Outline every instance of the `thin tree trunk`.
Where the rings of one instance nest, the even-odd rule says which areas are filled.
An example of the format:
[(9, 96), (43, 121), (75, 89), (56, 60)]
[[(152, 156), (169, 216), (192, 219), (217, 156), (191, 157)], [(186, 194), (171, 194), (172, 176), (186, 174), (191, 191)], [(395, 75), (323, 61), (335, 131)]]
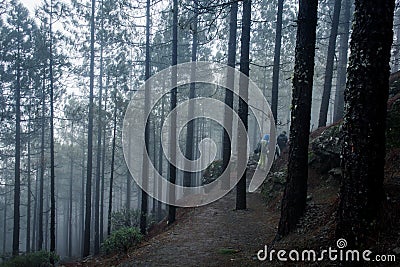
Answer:
[[(16, 77), (15, 100), (16, 119), (15, 126), (15, 167), (14, 194), (14, 198), (13, 235), (13, 239), (12, 252), (13, 256), (19, 255), (19, 248), (20, 226), (20, 183), (21, 147), (21, 88), (20, 57), (20, 40), (18, 40), (18, 48), (17, 56)], [(18, 25), (18, 37), (20, 29)]]
[(93, 102), (94, 80), (94, 57), (95, 52), (94, 48), (95, 36), (95, 0), (92, 0), (91, 13), (91, 33), (90, 56), (90, 74), (89, 111), (88, 135), (87, 166), (87, 171), (86, 194), (86, 205), (85, 220), (84, 243), (83, 256), (85, 257), (90, 254), (90, 245), (91, 223), (91, 198), (92, 176), (92, 169), (93, 135)]
[(375, 1), (363, 1), (357, 0), (355, 4), (355, 16), (350, 47), (350, 55), (348, 71), (348, 79), (345, 93), (346, 109), (343, 128), (344, 138), (344, 145), (342, 149), (342, 183), (340, 192), (337, 229), (336, 235), (346, 239), (350, 247), (362, 247), (371, 239), (369, 234), (376, 229), (384, 193), (383, 186), (385, 158), (385, 133), (389, 84), (391, 46), (393, 39), (393, 17), (395, 0)]
[[(176, 66), (178, 54), (177, 50), (178, 44), (178, 0), (173, 0), (173, 15), (172, 38), (172, 66)], [(171, 83), (172, 87), (170, 102), (170, 109), (171, 111), (176, 107), (177, 103), (177, 87), (176, 89), (177, 81), (177, 74), (176, 69), (172, 69), (171, 79)], [(176, 139), (176, 114), (172, 113), (171, 117), (170, 138), (170, 143), (175, 145)], [(172, 205), (168, 205), (168, 224), (174, 223), (176, 219), (176, 206)], [(176, 166), (170, 162), (168, 171), (169, 173), (169, 181), (175, 185), (176, 179)], [(176, 158), (176, 146), (172, 145), (169, 152), (171, 160)], [(169, 193), (168, 191), (169, 197), (175, 199), (175, 191), (171, 190)]]
[(111, 229), (112, 205), (113, 182), (114, 178), (114, 168), (115, 158), (116, 138), (117, 117), (116, 91), (117, 89), (115, 86), (114, 93), (114, 104), (113, 125), (113, 136), (112, 145), (111, 166), (111, 171), (109, 191), (109, 197), (108, 218), (107, 233), (108, 237), (111, 233)]
[(338, 121), (343, 118), (344, 106), (344, 92), (346, 85), (346, 71), (348, 59), (348, 45), (350, 30), (350, 21), (351, 13), (350, 15), (351, 4), (351, 0), (343, 0), (344, 2), (342, 6), (343, 12), (343, 20), (341, 24), (340, 44), (339, 55), (339, 61), (337, 71), (336, 92), (335, 96), (335, 100), (334, 121)]
[[(103, 130), (103, 134), (102, 159), (102, 167), (101, 180), (101, 184), (100, 213), (100, 243), (102, 243), (104, 239), (104, 201), (105, 181), (105, 166), (106, 146), (106, 123), (102, 124)], [(104, 110), (105, 113), (107, 109), (108, 88), (109, 84), (109, 75), (107, 75), (106, 85), (105, 89)]]
[(43, 65), (43, 77), (42, 100), (41, 98), (42, 103), (41, 134), (40, 162), (40, 172), (39, 195), (39, 200), (38, 223), (38, 237), (37, 250), (39, 251), (43, 249), (43, 222), (44, 200), (44, 183), (45, 161), (44, 155), (45, 137), (45, 98), (46, 92), (45, 94), (46, 81), (45, 72), (45, 68)]
[(321, 104), (319, 118), (318, 127), (322, 127), (326, 126), (327, 121), (327, 117), (330, 99), (332, 84), (333, 70), (335, 53), (336, 45), (336, 41), (338, 30), (340, 14), (341, 4), (341, 0), (335, 0), (333, 17), (332, 20), (332, 24), (328, 47), (326, 66), (324, 85)]
[(98, 106), (98, 114), (97, 137), (96, 174), (95, 193), (95, 205), (94, 203), (95, 208), (94, 229), (95, 238), (94, 242), (94, 253), (95, 255), (99, 254), (100, 250), (100, 221), (100, 194), (101, 172), (101, 148), (102, 120), (102, 100), (103, 78), (103, 68), (104, 70), (103, 61), (103, 1), (101, 1), (101, 31), (102, 31), (100, 43), (101, 43), (100, 52), (100, 72), (99, 83)]
[[(158, 171), (161, 176), (163, 175), (163, 152), (161, 136), (162, 136), (162, 126), (164, 123), (164, 113), (165, 101), (163, 97), (162, 99), (162, 106), (160, 124), (160, 128), (159, 126), (160, 132), (160, 139), (159, 148), (158, 167)], [(157, 215), (158, 221), (161, 221), (162, 219), (162, 202), (160, 201), (158, 201), (157, 206)], [(158, 193), (161, 198), (162, 195), (162, 183), (159, 183), (158, 186)]]
[(26, 232), (26, 252), (29, 253), (31, 249), (30, 245), (31, 231), (31, 195), (32, 191), (31, 186), (31, 142), (30, 138), (31, 132), (31, 118), (30, 107), (28, 107), (29, 116), (28, 121), (28, 127), (27, 131), (29, 135), (28, 137), (27, 144), (27, 154), (28, 152), (27, 159), (27, 209), (27, 213)]
[(278, 228), (278, 236), (284, 236), (294, 229), (299, 219), (305, 211), (307, 194), (308, 162), (308, 156), (309, 136), (311, 112), (311, 103), (314, 69), (315, 44), (316, 38), (317, 12), (318, 0), (301, 0), (299, 3), (299, 10), (297, 24), (296, 51), (293, 84), (293, 95), (291, 116), (292, 118), (290, 130), (290, 140), (288, 170), (288, 175), (281, 208), (281, 216)]
[(278, 103), (279, 81), (280, 61), (281, 48), (282, 32), (282, 22), (283, 8), (284, 0), (278, 0), (278, 4), (277, 19), (276, 26), (275, 45), (274, 58), (272, 84), (272, 90), (271, 109), (276, 125), (278, 121), (278, 115), (277, 111)]
[[(232, 116), (233, 100), (233, 92), (227, 89), (225, 92), (225, 102), (224, 119), (224, 123), (225, 129), (223, 133), (223, 168), (229, 175), (231, 170), (227, 170), (231, 154), (231, 142), (230, 137), (232, 132), (233, 114)], [(228, 61), (227, 63), (230, 68), (235, 68), (236, 58), (236, 50), (237, 28), (237, 24), (238, 2), (234, 1), (231, 5), (229, 25), (228, 57)], [(233, 70), (229, 69), (228, 70), (227, 88), (234, 88), (234, 74)], [(224, 179), (223, 189), (229, 189), (230, 185), (230, 179)]]
[(51, 208), (50, 227), (50, 251), (55, 253), (56, 243), (56, 209), (55, 204), (56, 206), (55, 199), (55, 170), (54, 147), (54, 122), (53, 124), (54, 118), (54, 90), (53, 67), (53, 55), (52, 27), (52, 15), (53, 1), (51, 0), (50, 3), (50, 23), (49, 27), (50, 27), (49, 49), (50, 63), (49, 67), (50, 89), (50, 168), (50, 204)]
[[(141, 208), (140, 225), (140, 230), (142, 234), (146, 233), (147, 224), (146, 219), (148, 211), (148, 195), (146, 192), (148, 189), (148, 185), (149, 165), (148, 158), (146, 150), (149, 151), (149, 135), (150, 133), (149, 122), (146, 122), (145, 131), (145, 146), (143, 156), (142, 175), (143, 183)], [(150, 0), (147, 0), (146, 13), (146, 49), (145, 72), (145, 80), (147, 81), (145, 85), (145, 114), (149, 114), (148, 113), (150, 102), (150, 87), (148, 81), (150, 77), (150, 30)]]
[[(246, 178), (247, 170), (246, 172), (247, 158), (247, 143), (246, 139), (248, 127), (248, 79), (241, 78), (239, 82), (239, 93), (240, 97), (239, 102), (239, 108), (238, 112), (240, 120), (243, 122), (245, 129), (244, 133), (239, 127), (238, 136), (238, 169), (244, 168), (244, 172), (242, 176), (238, 177), (239, 181), (236, 187), (237, 191), (236, 202), (236, 210), (242, 210), (246, 209)], [(244, 75), (249, 76), (249, 63), (250, 41), (251, 19), (251, 0), (243, 0), (242, 32), (241, 39), (240, 70)]]
[(3, 224), (3, 255), (7, 254), (6, 253), (6, 244), (8, 239), (7, 238), (7, 205), (8, 207), (7, 200), (7, 193), (5, 193), (4, 197), (4, 201)]
[(36, 247), (37, 242), (36, 242), (37, 224), (37, 213), (38, 191), (38, 184), (39, 178), (38, 169), (36, 169), (35, 189), (34, 206), (34, 210), (33, 214), (34, 218), (33, 219), (32, 233), (31, 246), (31, 251), (36, 251), (37, 248)]
[(73, 147), (74, 149), (73, 141), (74, 143), (73, 136), (74, 123), (72, 120), (71, 127), (71, 132), (70, 143), (71, 141), (70, 148), (71, 153), (70, 164), (70, 174), (69, 195), (69, 205), (68, 212), (69, 210), (68, 219), (68, 230), (69, 228), (68, 235), (68, 256), (71, 257), (72, 255), (72, 236), (73, 232), (72, 229), (72, 218), (73, 210), (72, 212), (73, 198), (73, 189), (72, 191), (73, 185)]

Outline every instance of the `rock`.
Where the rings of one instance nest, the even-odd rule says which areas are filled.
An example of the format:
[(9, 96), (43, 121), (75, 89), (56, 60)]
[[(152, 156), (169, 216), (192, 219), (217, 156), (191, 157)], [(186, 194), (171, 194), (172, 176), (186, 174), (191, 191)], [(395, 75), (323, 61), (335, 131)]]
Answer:
[(343, 142), (341, 138), (341, 129), (342, 123), (338, 123), (327, 128), (319, 135), (311, 141), (311, 153), (309, 153), (309, 164), (316, 169), (318, 169), (320, 173), (326, 173), (330, 170), (335, 168), (340, 167), (340, 157), (342, 144)]

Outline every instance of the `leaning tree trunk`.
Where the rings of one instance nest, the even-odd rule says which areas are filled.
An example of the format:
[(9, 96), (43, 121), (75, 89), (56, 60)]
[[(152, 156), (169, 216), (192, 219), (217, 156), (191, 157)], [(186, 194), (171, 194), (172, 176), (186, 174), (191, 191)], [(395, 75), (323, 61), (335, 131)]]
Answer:
[(333, 17), (332, 22), (331, 30), (328, 47), (325, 76), (324, 85), (321, 104), (320, 109), (318, 127), (322, 127), (326, 126), (327, 121), (327, 117), (331, 92), (334, 61), (336, 45), (336, 41), (339, 23), (341, 4), (341, 0), (335, 0)]
[[(236, 209), (241, 210), (246, 209), (246, 174), (247, 174), (245, 166), (247, 165), (247, 143), (246, 138), (248, 127), (248, 79), (241, 78), (239, 82), (239, 93), (240, 97), (239, 102), (239, 108), (238, 112), (240, 120), (242, 121), (245, 128), (245, 131), (239, 129), (238, 134), (238, 169), (244, 166), (244, 172), (241, 177), (240, 176), (236, 187), (237, 191), (236, 202)], [(251, 17), (251, 0), (243, 0), (243, 7), (242, 26), (241, 47), (240, 70), (244, 75), (249, 76), (249, 63), (250, 41)]]
[(281, 212), (281, 216), (278, 229), (278, 237), (287, 235), (290, 231), (294, 229), (299, 219), (305, 211), (307, 192), (308, 164), (308, 156), (309, 136), (311, 112), (311, 103), (313, 80), (316, 33), (318, 0), (301, 0), (299, 3), (298, 24), (296, 42), (296, 48), (295, 63), (293, 83), (293, 95), (291, 115), (290, 140), (288, 170), (288, 174), (287, 181), (282, 201)]
[(383, 197), (383, 187), (385, 156), (385, 123), (386, 119), (390, 69), (389, 65), (391, 46), (393, 39), (392, 25), (395, 0), (373, 1), (366, 1), (356, 0), (355, 5), (354, 21), (350, 47), (351, 51), (348, 70), (348, 79), (345, 94), (346, 108), (343, 127), (344, 139), (344, 145), (342, 149), (342, 183), (340, 191), (340, 200), (338, 213), (337, 236), (346, 239), (350, 246), (364, 246), (370, 232), (375, 228)]

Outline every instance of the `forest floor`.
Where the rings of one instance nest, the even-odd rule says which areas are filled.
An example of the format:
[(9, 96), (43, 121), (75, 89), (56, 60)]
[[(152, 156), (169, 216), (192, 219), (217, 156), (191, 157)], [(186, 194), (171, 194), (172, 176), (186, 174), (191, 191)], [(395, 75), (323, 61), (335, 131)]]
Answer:
[[(309, 249), (320, 251), (329, 247), (336, 248), (335, 229), (335, 221), (340, 181), (327, 173), (319, 173), (319, 167), (309, 167), (308, 196), (306, 212), (295, 231), (288, 236), (278, 241), (274, 242), (280, 215), (280, 203), (282, 196), (282, 187), (271, 197), (267, 197), (259, 190), (254, 193), (247, 193), (247, 210), (235, 211), (235, 200), (236, 194), (234, 190), (221, 199), (211, 204), (197, 208), (177, 209), (177, 221), (171, 226), (167, 226), (166, 221), (162, 221), (151, 231), (146, 239), (136, 248), (131, 250), (126, 254), (106, 255), (92, 258), (88, 258), (83, 261), (67, 264), (60, 266), (216, 266), (258, 266), (262, 265), (275, 266), (289, 265), (276, 261), (259, 261), (256, 253), (267, 245), (269, 250), (274, 249), (298, 250)], [(397, 263), (400, 259), (400, 172), (390, 172), (385, 181), (386, 199), (382, 208), (382, 219), (375, 235), (371, 237), (371, 245), (368, 249), (382, 255), (396, 255)], [(308, 262), (296, 262), (288, 266), (336, 266), (337, 262), (321, 262), (312, 264)], [(393, 161), (389, 159), (387, 163), (387, 170), (394, 166), (398, 169), (398, 159)], [(285, 159), (275, 164), (275, 171), (279, 171), (281, 167), (286, 165)], [(393, 263), (379, 265), (375, 264), (366, 266), (399, 266)], [(252, 176), (251, 169), (248, 173), (248, 181)]]

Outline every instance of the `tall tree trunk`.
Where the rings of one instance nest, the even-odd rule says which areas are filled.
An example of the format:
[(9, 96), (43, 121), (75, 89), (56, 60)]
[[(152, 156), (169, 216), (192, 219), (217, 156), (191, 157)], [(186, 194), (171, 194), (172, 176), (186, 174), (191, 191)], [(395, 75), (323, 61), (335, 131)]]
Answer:
[(50, 63), (49, 67), (50, 89), (50, 207), (51, 211), (50, 224), (50, 251), (55, 253), (56, 243), (56, 209), (55, 204), (56, 206), (55, 199), (55, 170), (54, 147), (54, 122), (53, 124), (54, 118), (54, 90), (53, 67), (53, 56), (52, 23), (53, 1), (51, 0), (50, 3), (50, 23), (49, 28), (50, 26), (49, 49)]
[(4, 201), (3, 222), (3, 239), (2, 243), (3, 247), (3, 255), (7, 254), (6, 253), (6, 244), (8, 239), (7, 238), (7, 205), (8, 207), (7, 200), (7, 193), (5, 193), (4, 197)]
[(74, 123), (72, 120), (71, 127), (71, 132), (70, 143), (71, 141), (70, 148), (71, 153), (70, 162), (70, 177), (69, 190), (69, 194), (68, 223), (68, 230), (69, 228), (68, 235), (68, 256), (71, 257), (72, 255), (72, 235), (73, 233), (72, 228), (73, 200), (73, 171), (73, 155), (74, 143), (73, 135)]
[[(172, 66), (177, 66), (178, 51), (177, 53), (178, 43), (178, 0), (173, 0), (173, 14), (172, 37)], [(177, 103), (177, 87), (176, 89), (177, 81), (177, 73), (175, 69), (173, 69), (171, 75), (171, 82), (172, 88), (170, 102), (170, 109), (171, 111), (176, 107)], [(176, 139), (176, 114), (172, 113), (171, 117), (170, 138), (170, 143), (175, 145)], [(170, 162), (168, 171), (169, 181), (175, 185), (176, 179), (176, 166)], [(176, 206), (170, 205), (168, 207), (168, 224), (174, 223), (176, 218)], [(176, 158), (176, 146), (172, 145), (169, 152), (171, 160)], [(173, 190), (170, 192), (168, 192), (169, 196), (175, 198), (175, 193)]]
[(28, 254), (31, 250), (30, 243), (31, 239), (31, 198), (32, 194), (31, 183), (31, 134), (31, 118), (30, 105), (28, 108), (29, 117), (28, 120), (28, 127), (27, 131), (29, 136), (28, 135), (27, 146), (27, 154), (28, 152), (27, 158), (28, 156), (27, 163), (27, 212), (26, 233), (26, 251)]
[[(161, 176), (163, 176), (163, 152), (161, 136), (162, 136), (162, 126), (164, 123), (164, 114), (165, 100), (163, 96), (162, 101), (162, 105), (160, 121), (160, 128), (159, 126), (160, 132), (160, 136), (158, 160), (158, 171)], [(162, 219), (162, 202), (160, 201), (158, 201), (157, 206), (157, 215), (158, 221), (161, 221)], [(158, 193), (161, 197), (162, 191), (162, 183), (158, 183)]]
[(35, 189), (34, 206), (33, 219), (32, 232), (31, 247), (31, 251), (36, 251), (37, 249), (36, 245), (37, 243), (36, 237), (37, 231), (37, 218), (38, 210), (37, 212), (38, 198), (38, 190), (39, 184), (38, 186), (39, 176), (39, 172), (37, 168), (36, 170)]
[(284, 236), (294, 229), (299, 219), (305, 211), (307, 194), (308, 162), (308, 153), (311, 110), (311, 103), (314, 69), (314, 62), (315, 50), (318, 0), (301, 0), (299, 3), (299, 10), (297, 23), (296, 51), (293, 84), (293, 95), (291, 115), (290, 140), (288, 170), (288, 175), (281, 208), (281, 216), (278, 229), (278, 236)]
[(46, 98), (45, 100), (46, 91), (45, 93), (46, 81), (46, 77), (45, 72), (46, 74), (45, 66), (43, 66), (43, 79), (42, 96), (41, 103), (42, 101), (41, 135), (40, 160), (40, 172), (39, 195), (39, 200), (38, 223), (38, 237), (37, 250), (39, 251), (43, 249), (43, 222), (44, 200), (44, 182), (45, 162), (44, 148), (45, 144), (45, 124), (46, 126), (45, 119), (45, 105)]
[(102, 120), (102, 100), (103, 78), (103, 68), (104, 70), (103, 61), (103, 23), (104, 25), (103, 18), (103, 0), (101, 2), (101, 25), (100, 48), (100, 74), (99, 81), (98, 104), (98, 114), (97, 137), (97, 142), (96, 165), (96, 172), (95, 195), (95, 201), (94, 205), (95, 207), (94, 230), (95, 235), (94, 246), (94, 253), (95, 255), (99, 254), (100, 250), (100, 209), (100, 194), (101, 172), (101, 148)]
[[(247, 143), (248, 117), (248, 79), (241, 78), (239, 82), (239, 94), (240, 96), (238, 113), (240, 120), (244, 123), (245, 131), (239, 129), (238, 134), (238, 169), (245, 168), (244, 172), (239, 181), (236, 187), (237, 191), (236, 202), (236, 209), (241, 210), (246, 209), (246, 178), (247, 170), (246, 172), (247, 158)], [(241, 42), (240, 70), (244, 75), (249, 76), (249, 63), (250, 41), (251, 19), (251, 0), (243, 0), (242, 30)]]
[(273, 71), (273, 75), (272, 79), (273, 81), (272, 85), (272, 89), (271, 110), (275, 121), (275, 125), (278, 121), (278, 115), (277, 111), (278, 105), (279, 78), (280, 64), (281, 44), (282, 36), (282, 22), (283, 8), (284, 0), (278, 0), (278, 4), (277, 19), (276, 26), (275, 45), (274, 58)]
[(375, 1), (364, 1), (356, 0), (355, 5), (355, 15), (350, 47), (350, 55), (348, 71), (348, 79), (345, 94), (346, 108), (343, 127), (344, 139), (344, 145), (342, 149), (342, 173), (343, 173), (338, 214), (337, 236), (347, 239), (349, 245), (358, 247), (364, 245), (368, 238), (368, 234), (375, 228), (384, 194), (383, 187), (385, 156), (385, 134), (390, 67), (389, 65), (391, 46), (393, 39), (393, 17), (395, 0)]
[(80, 249), (81, 247), (80, 251), (83, 251), (84, 243), (84, 221), (85, 201), (85, 167), (84, 169), (85, 163), (85, 148), (83, 144), (82, 146), (82, 158), (81, 181), (81, 192), (80, 205), (81, 203), (80, 212), (80, 230), (81, 228), (80, 235)]
[(90, 247), (91, 209), (91, 198), (92, 176), (92, 166), (93, 136), (93, 102), (94, 80), (94, 57), (95, 49), (94, 51), (95, 33), (95, 0), (92, 0), (91, 5), (91, 28), (90, 59), (90, 76), (89, 109), (88, 138), (87, 161), (87, 171), (86, 194), (86, 206), (85, 219), (84, 242), (83, 257), (89, 256), (90, 252)]
[[(192, 63), (197, 61), (198, 34), (198, 0), (193, 0), (194, 9), (194, 13), (193, 22), (191, 28), (193, 32), (191, 59)], [(194, 134), (195, 120), (190, 120), (187, 124), (187, 132), (185, 146), (185, 157), (190, 160), (193, 160)], [(190, 170), (192, 169), (191, 163), (188, 161), (185, 167), (186, 171), (184, 172), (183, 183), (184, 187), (191, 187), (193, 184), (193, 174)], [(189, 100), (195, 98), (195, 83), (190, 83)], [(189, 118), (193, 117), (195, 107), (193, 102), (189, 102), (188, 115)], [(194, 81), (196, 73), (195, 67), (192, 66), (191, 71), (191, 80)]]
[(117, 106), (116, 102), (117, 84), (114, 86), (116, 86), (114, 90), (114, 99), (113, 130), (112, 148), (111, 163), (111, 168), (110, 173), (111, 173), (110, 177), (109, 194), (108, 218), (107, 231), (108, 237), (111, 233), (111, 227), (112, 209), (112, 205), (113, 195), (112, 197), (113, 190), (114, 170), (115, 159), (116, 139), (117, 118)]
[[(225, 100), (224, 121), (225, 129), (223, 133), (223, 170), (226, 170), (226, 173), (230, 174), (230, 170), (227, 170), (231, 154), (231, 141), (229, 136), (231, 136), (232, 130), (233, 114), (232, 116), (233, 102), (233, 94), (232, 90), (227, 89), (225, 92)], [(232, 68), (235, 68), (236, 58), (236, 50), (237, 28), (237, 24), (238, 2), (234, 1), (231, 5), (229, 25), (228, 55), (228, 60), (227, 65)], [(228, 69), (227, 88), (234, 88), (234, 72), (232, 69)], [(225, 183), (222, 185), (223, 189), (229, 190), (230, 184), (230, 179), (224, 179)]]
[[(21, 68), (20, 64), (21, 57), (20, 44), (20, 40), (18, 40), (17, 57), (16, 75), (15, 100), (15, 110), (16, 114), (15, 131), (15, 166), (14, 170), (15, 174), (14, 187), (14, 199), (13, 232), (13, 237), (12, 252), (13, 256), (19, 255), (19, 248), (20, 226), (20, 185), (21, 145), (21, 72)], [(20, 29), (18, 25), (18, 37)]]
[[(100, 215), (100, 243), (102, 243), (104, 239), (104, 202), (105, 182), (105, 167), (106, 147), (106, 123), (102, 124), (103, 130), (103, 134), (102, 159), (102, 167), (101, 180), (101, 184)], [(107, 109), (108, 89), (110, 76), (108, 75), (107, 75), (105, 91), (104, 106), (105, 113)]]
[(343, 118), (344, 106), (344, 92), (346, 85), (346, 71), (348, 59), (348, 45), (350, 30), (350, 21), (351, 15), (350, 11), (351, 7), (351, 0), (343, 0), (344, 2), (342, 6), (342, 13), (343, 11), (342, 17), (343, 21), (341, 23), (340, 45), (339, 54), (339, 59), (337, 71), (336, 90), (334, 108), (335, 106), (334, 115), (334, 122), (338, 121)]
[(321, 104), (320, 109), (318, 127), (322, 127), (326, 126), (327, 121), (327, 117), (330, 99), (332, 84), (333, 70), (335, 53), (336, 45), (336, 41), (339, 23), (341, 4), (341, 0), (335, 0), (333, 17), (332, 22), (331, 30), (328, 47), (326, 66), (324, 85)]
[[(146, 150), (149, 151), (150, 125), (150, 122), (145, 122), (145, 147), (143, 153), (142, 177), (143, 181), (143, 185), (141, 201), (140, 230), (142, 234), (146, 233), (147, 224), (146, 219), (148, 211), (148, 193), (144, 190), (148, 190), (148, 185), (149, 165), (148, 158)], [(145, 71), (145, 78), (146, 82), (145, 87), (145, 104), (144, 108), (145, 110), (145, 114), (148, 114), (150, 103), (150, 87), (148, 81), (150, 77), (150, 30), (150, 0), (147, 0), (146, 11), (146, 48)]]

